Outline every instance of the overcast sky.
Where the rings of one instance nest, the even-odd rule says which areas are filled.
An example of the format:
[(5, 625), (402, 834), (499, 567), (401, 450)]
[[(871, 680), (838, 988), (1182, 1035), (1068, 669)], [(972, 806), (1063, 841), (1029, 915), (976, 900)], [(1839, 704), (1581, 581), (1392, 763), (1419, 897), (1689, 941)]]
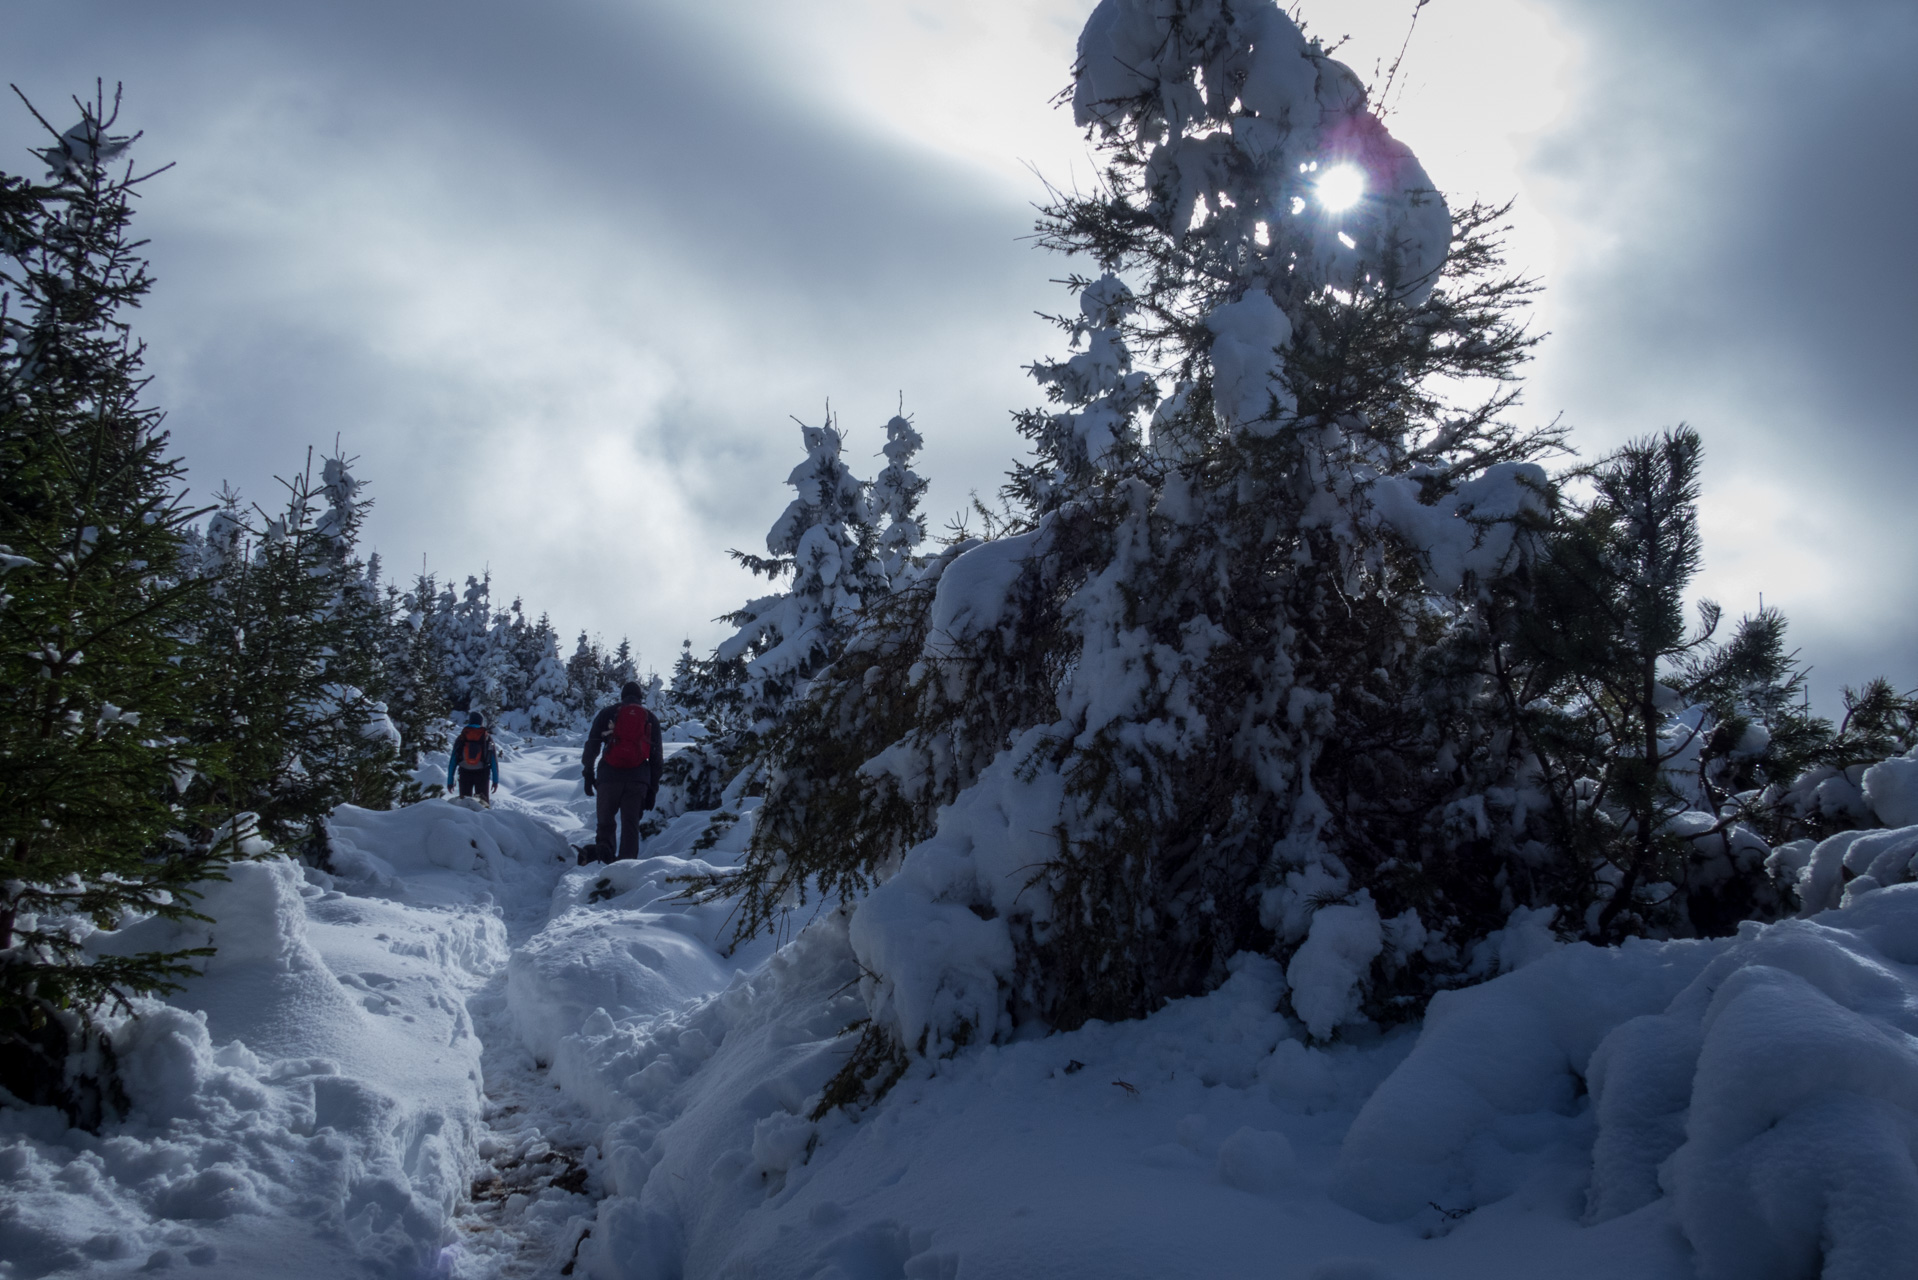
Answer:
[[(1044, 176), (1063, 186), (1088, 172), (1083, 141), (1049, 100), (1064, 84), (1088, 0), (739, 0), (723, 6), (617, 0), (259, 3), (0, 0), (0, 71), (64, 124), (72, 91), (121, 80), (147, 162), (177, 164), (148, 188), (140, 218), (159, 280), (140, 325), (172, 432), (202, 494), (228, 481), (264, 501), (312, 443), (357, 454), (377, 505), (367, 532), (392, 572), (492, 573), (500, 603), (519, 595), (565, 630), (629, 636), (662, 669), (683, 635), (708, 646), (751, 586), (723, 551), (760, 546), (800, 450), (792, 414), (816, 423), (829, 399), (866, 474), (900, 396), (926, 436), (932, 512), (942, 518), (995, 486), (1018, 447), (1007, 413), (1038, 400), (1020, 366), (1059, 347), (1035, 311), (1059, 306), (1061, 264), (1024, 243)], [(1391, 124), (1448, 193), (1518, 200), (1514, 258), (1547, 284), (1537, 323), (1550, 331), (1523, 410), (1539, 422), (1561, 414), (1587, 452), (1684, 420), (1707, 441), (1705, 589), (1736, 614), (1763, 599), (1786, 609), (1826, 707), (1840, 684), (1881, 672), (1918, 686), (1918, 300), (1918, 6), (1907, 0), (1430, 0), (1387, 103)], [(1305, 4), (1301, 16), (1368, 80), (1404, 40), (1413, 0)], [(28, 124), (20, 110), (0, 112), (0, 168), (21, 171)]]

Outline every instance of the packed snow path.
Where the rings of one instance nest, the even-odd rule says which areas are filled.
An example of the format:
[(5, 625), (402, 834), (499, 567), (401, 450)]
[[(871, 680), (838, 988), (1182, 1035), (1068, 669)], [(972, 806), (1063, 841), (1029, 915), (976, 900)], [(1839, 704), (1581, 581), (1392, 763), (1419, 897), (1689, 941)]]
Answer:
[[(631, 863), (576, 869), (568, 839), (584, 839), (575, 746), (511, 742), (493, 811), (438, 800), (389, 814), (344, 810), (333, 820), (332, 872), (305, 872), (284, 860), (241, 866), (206, 899), (220, 951), (203, 977), (120, 1035), (133, 1114), (98, 1137), (69, 1131), (54, 1113), (0, 1109), (0, 1278), (176, 1271), (205, 1276), (722, 1278), (1279, 1277), (1294, 1280), (1459, 1280), (1492, 1276), (1865, 1280), (1902, 1275), (1918, 1251), (1918, 884), (1859, 890), (1840, 909), (1714, 941), (1597, 949), (1555, 945), (1537, 920), (1516, 920), (1489, 960), (1507, 976), (1436, 1001), (1424, 1025), (1317, 1048), (1278, 1009), (1285, 978), (1269, 959), (1242, 956), (1224, 988), (1139, 1021), (980, 1047), (912, 1068), (878, 1106), (811, 1119), (821, 1088), (851, 1052), (868, 1007), (843, 910), (813, 916), (787, 945), (723, 950), (724, 908), (675, 902), (673, 877), (733, 859), (751, 829), (752, 805), (678, 819)], [(179, 945), (205, 938), (148, 924), (95, 938), (101, 949)]]

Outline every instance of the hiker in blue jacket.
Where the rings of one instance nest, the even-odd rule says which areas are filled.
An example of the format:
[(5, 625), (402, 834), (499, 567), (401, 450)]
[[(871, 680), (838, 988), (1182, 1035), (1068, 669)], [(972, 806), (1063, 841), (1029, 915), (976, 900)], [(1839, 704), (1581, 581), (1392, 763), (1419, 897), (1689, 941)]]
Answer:
[(479, 710), (468, 712), (467, 724), (455, 738), (450, 751), (446, 786), (450, 792), (457, 776), (459, 797), (475, 796), (490, 807), (490, 794), (498, 788), (498, 758), (490, 732), (485, 726), (484, 716)]
[(596, 798), (596, 849), (600, 861), (611, 861), (616, 823), (618, 829), (617, 858), (634, 859), (638, 854), (640, 816), (655, 803), (663, 769), (663, 744), (659, 722), (642, 706), (643, 690), (638, 683), (629, 681), (622, 686), (620, 703), (599, 710), (586, 737), (582, 760), (582, 776), (585, 795)]

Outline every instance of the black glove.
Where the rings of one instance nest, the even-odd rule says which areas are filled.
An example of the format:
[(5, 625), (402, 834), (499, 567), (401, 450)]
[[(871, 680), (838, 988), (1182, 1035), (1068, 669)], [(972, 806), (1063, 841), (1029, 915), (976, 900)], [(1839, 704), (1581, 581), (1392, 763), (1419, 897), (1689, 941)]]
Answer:
[(582, 769), (582, 781), (584, 793), (589, 799), (595, 795), (595, 783), (591, 769)]

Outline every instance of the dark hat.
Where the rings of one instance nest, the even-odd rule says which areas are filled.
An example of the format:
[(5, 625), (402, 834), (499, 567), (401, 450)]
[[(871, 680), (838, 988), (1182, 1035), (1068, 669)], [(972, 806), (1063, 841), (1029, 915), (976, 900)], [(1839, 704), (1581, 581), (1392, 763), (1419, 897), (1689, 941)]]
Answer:
[(639, 702), (643, 700), (643, 690), (641, 685), (635, 681), (626, 681), (621, 688), (621, 702)]
[(477, 726), (483, 726), (485, 722), (484, 717), (482, 712), (476, 709), (468, 712), (466, 724)]

